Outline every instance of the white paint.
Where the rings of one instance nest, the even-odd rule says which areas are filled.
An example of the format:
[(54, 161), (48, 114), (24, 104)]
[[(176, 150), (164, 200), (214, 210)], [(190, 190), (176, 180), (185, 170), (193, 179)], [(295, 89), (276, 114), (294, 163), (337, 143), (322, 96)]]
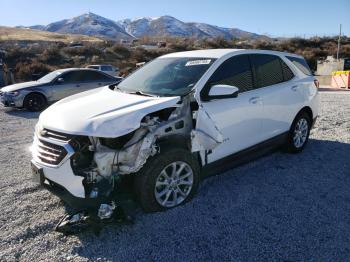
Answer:
[(179, 97), (149, 97), (113, 91), (106, 87), (105, 87), (81, 93), (71, 96), (56, 103), (51, 106), (40, 115), (39, 121), (43, 127), (49, 129), (64, 133), (89, 136), (102, 137), (118, 137), (124, 135), (133, 131), (140, 127), (140, 123), (143, 117), (150, 113), (166, 108), (175, 106), (180, 99)]

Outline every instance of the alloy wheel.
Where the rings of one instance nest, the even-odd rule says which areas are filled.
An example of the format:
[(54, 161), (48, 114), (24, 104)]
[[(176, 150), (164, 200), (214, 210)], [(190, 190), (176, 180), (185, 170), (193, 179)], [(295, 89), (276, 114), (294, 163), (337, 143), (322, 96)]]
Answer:
[(160, 173), (156, 180), (154, 193), (156, 201), (162, 206), (167, 208), (174, 207), (182, 203), (190, 194), (193, 185), (194, 179), (193, 171), (189, 164), (185, 162), (181, 161), (177, 161), (170, 164), (165, 167)]
[(307, 120), (304, 118), (300, 118), (296, 125), (295, 126), (293, 137), (293, 142), (295, 147), (297, 148), (301, 148), (305, 143), (307, 139), (309, 128)]

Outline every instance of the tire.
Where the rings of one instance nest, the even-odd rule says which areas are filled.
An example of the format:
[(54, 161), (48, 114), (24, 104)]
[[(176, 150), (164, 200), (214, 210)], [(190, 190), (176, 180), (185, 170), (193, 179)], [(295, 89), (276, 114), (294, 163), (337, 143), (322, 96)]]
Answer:
[(45, 97), (43, 95), (36, 93), (31, 93), (26, 96), (24, 100), (23, 105), (28, 111), (34, 112), (41, 111), (47, 106), (47, 102)]
[[(197, 160), (188, 150), (181, 148), (176, 148), (168, 146), (163, 146), (160, 153), (149, 159), (139, 172), (136, 175), (134, 182), (134, 188), (135, 194), (142, 208), (146, 212), (154, 212), (161, 211), (181, 205), (189, 201), (195, 194), (198, 188), (200, 177), (200, 168)], [(173, 173), (174, 168), (179, 172), (178, 175)]]
[(302, 151), (305, 147), (309, 139), (309, 137), (311, 126), (311, 120), (309, 115), (305, 112), (300, 112), (294, 120), (289, 132), (287, 141), (286, 148), (289, 153), (298, 153)]

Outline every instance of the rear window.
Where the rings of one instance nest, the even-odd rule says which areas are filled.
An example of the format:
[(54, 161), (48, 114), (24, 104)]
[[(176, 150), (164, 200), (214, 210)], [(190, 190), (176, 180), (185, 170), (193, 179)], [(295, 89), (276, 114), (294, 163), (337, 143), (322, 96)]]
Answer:
[(292, 62), (296, 67), (306, 75), (310, 75), (309, 76), (313, 75), (305, 59), (297, 57), (286, 56), (286, 58)]
[(101, 66), (101, 70), (104, 71), (113, 71), (111, 66)]
[(88, 68), (92, 69), (99, 70), (99, 66), (88, 66)]

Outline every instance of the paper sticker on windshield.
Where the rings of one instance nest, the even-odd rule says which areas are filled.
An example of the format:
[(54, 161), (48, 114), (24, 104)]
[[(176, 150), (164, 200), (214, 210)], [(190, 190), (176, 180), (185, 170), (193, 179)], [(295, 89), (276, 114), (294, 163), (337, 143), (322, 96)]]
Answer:
[(211, 60), (212, 59), (206, 59), (204, 60), (197, 60), (189, 61), (184, 65), (186, 66), (190, 66), (201, 65), (205, 65), (210, 64)]

